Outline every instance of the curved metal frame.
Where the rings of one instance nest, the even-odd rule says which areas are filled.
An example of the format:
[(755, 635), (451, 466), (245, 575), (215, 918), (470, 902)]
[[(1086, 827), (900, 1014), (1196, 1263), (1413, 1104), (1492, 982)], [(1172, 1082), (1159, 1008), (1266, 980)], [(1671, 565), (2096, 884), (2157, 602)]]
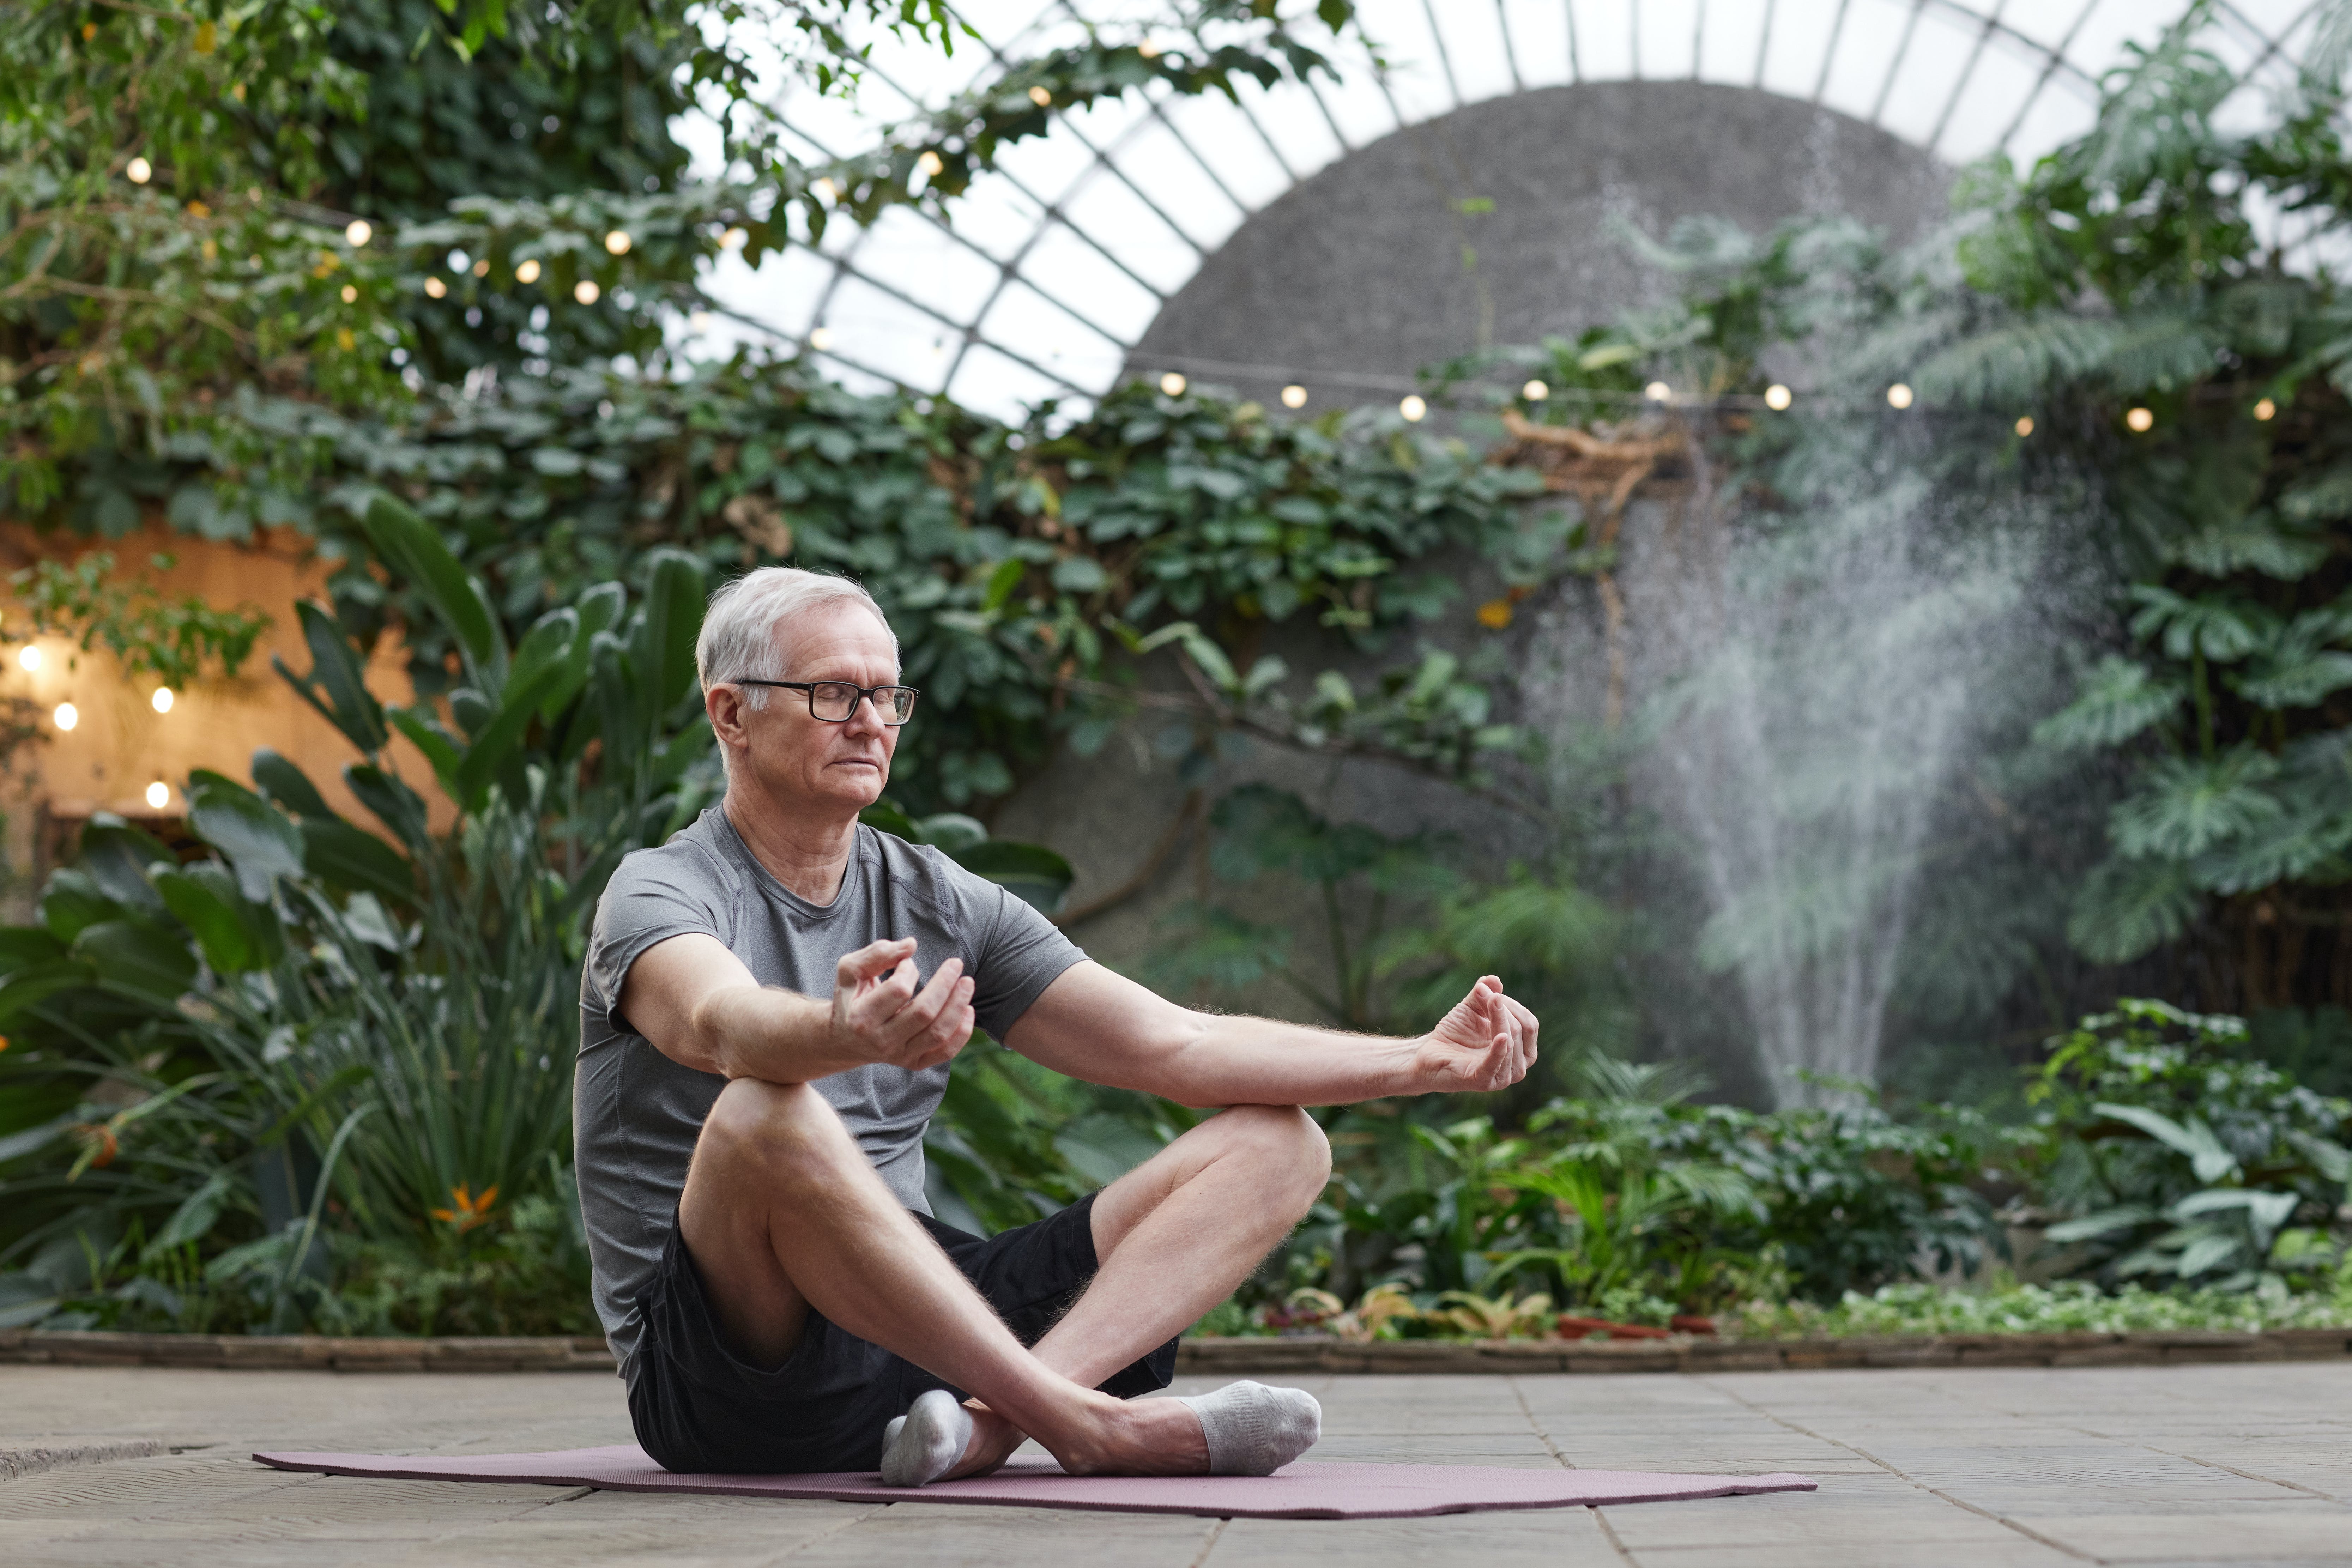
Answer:
[[(1096, 180), (1111, 179), (1139, 201), (1189, 251), (1195, 269), (1213, 248), (1181, 224), (1152, 189), (1150, 172), (1131, 166), (1146, 130), (1164, 131), (1180, 156), (1245, 218), (1255, 210), (1182, 124), (1184, 104), (1150, 90), (1123, 129), (1105, 142), (1057, 111), (1055, 132), (1085, 151), (1086, 166), (1051, 196), (1007, 168), (996, 174), (1039, 215), (1017, 245), (1001, 258), (962, 237), (950, 220), (919, 213), (919, 217), (996, 269), (996, 278), (968, 321), (879, 279), (862, 256), (874, 243), (872, 231), (858, 232), (845, 245), (812, 251), (831, 269), (800, 340), (824, 325), (840, 281), (850, 278), (899, 302), (956, 340), (934, 392), (953, 388), (973, 346), (982, 343), (1078, 400), (1108, 388), (1049, 367), (1050, 356), (1002, 342), (983, 327), (1017, 279), (1108, 344), (1131, 352), (1136, 339), (1092, 318), (1048, 277), (1026, 271), (1041, 243), (1061, 228), (1164, 306), (1171, 292), (1122, 257), (1116, 235), (1092, 233), (1069, 209)], [(2041, 67), (1990, 150), (2011, 151), (2032, 112), (2053, 88), (2089, 105), (2111, 60), (2084, 61), (2074, 52), (2092, 18), (2143, 20), (2146, 0), (2081, 0), (2054, 47), (2042, 44), (2007, 18), (2012, 5), (2049, 0), (1810, 0), (1817, 11), (1832, 11), (1810, 100), (1821, 104), (1855, 14), (1866, 7), (1904, 10), (1901, 37), (1880, 79), (1866, 120), (1878, 125), (1926, 17), (1973, 31), (1971, 47), (1920, 146), (1939, 153), (1988, 54), (1995, 50)], [(1234, 105), (1289, 188), (1311, 175), (1263, 111), (1268, 100), (1287, 96), (1318, 116), (1344, 156), (1363, 143), (1345, 132), (1326, 82), (1308, 81), (1242, 95)], [(2250, 0), (2223, 0), (2213, 14), (2250, 61), (2241, 78), (2249, 84), (2286, 71), (2290, 40), (2305, 37), (2319, 0), (2307, 0), (2273, 33), (2247, 16)], [(1375, 12), (1428, 27), (1432, 81), (1444, 84), (1442, 115), (1482, 99), (1465, 93), (1455, 63), (1465, 30), (1445, 28), (1440, 18), (1479, 5), (1481, 0), (1389, 0)], [(1632, 79), (1643, 79), (1641, 0), (1560, 0), (1570, 84), (1604, 79), (1589, 73), (1578, 25), (1580, 10), (1596, 17), (1602, 7), (1626, 5)], [(980, 38), (991, 64), (998, 65), (1052, 33), (1093, 26), (1081, 0), (1045, 0), (1025, 25), (998, 39)], [(1484, 0), (1492, 5), (1510, 93), (1553, 83), (1531, 80), (1522, 68), (1522, 40), (1513, 28), (1513, 13), (1531, 10), (1534, 0)], [(1804, 0), (1765, 0), (1754, 68), (1733, 85), (1761, 90), (1776, 25), (1785, 26)], [(1367, 55), (1342, 64), (1366, 75), (1387, 110), (1386, 135), (1417, 122)], [(1710, 3), (1696, 0), (1688, 79), (1729, 79), (1703, 73)], [(821, 353), (841, 365), (886, 381), (895, 381), (836, 341)], [(876, 68), (871, 74), (914, 103), (921, 97)], [(796, 124), (793, 132), (822, 151), (824, 145)]]

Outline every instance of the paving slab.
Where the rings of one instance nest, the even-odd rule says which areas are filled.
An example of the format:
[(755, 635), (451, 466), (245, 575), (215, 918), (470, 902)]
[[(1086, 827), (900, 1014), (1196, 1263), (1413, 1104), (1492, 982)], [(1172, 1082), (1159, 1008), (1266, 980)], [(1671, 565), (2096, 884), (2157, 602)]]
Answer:
[(0, 1365), (0, 1453), (52, 1455), (52, 1468), (0, 1480), (0, 1563), (17, 1568), (173, 1563), (226, 1568), (436, 1568), (443, 1565), (750, 1568), (919, 1563), (1199, 1568), (1322, 1563), (1620, 1568), (2044, 1568), (2095, 1563), (2163, 1568), (2352, 1568), (2352, 1363), (2252, 1363), (2127, 1367), (1925, 1368), (1657, 1374), (1342, 1375), (1316, 1368), (1290, 1380), (1325, 1402), (1328, 1459), (1812, 1474), (1818, 1493), (1400, 1521), (1223, 1521), (1045, 1510), (604, 1493), (572, 1488), (362, 1480), (268, 1471), (247, 1457), (257, 1447), (453, 1453), (579, 1447), (630, 1438), (618, 1383), (582, 1373), (214, 1370), (142, 1366)]

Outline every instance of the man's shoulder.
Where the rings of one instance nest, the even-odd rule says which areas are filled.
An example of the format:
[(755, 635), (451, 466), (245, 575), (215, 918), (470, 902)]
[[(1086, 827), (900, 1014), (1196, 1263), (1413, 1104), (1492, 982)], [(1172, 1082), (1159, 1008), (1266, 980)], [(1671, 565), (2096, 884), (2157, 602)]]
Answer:
[(606, 886), (606, 897), (649, 888), (676, 889), (685, 885), (715, 889), (731, 886), (739, 878), (711, 827), (716, 810), (712, 807), (661, 845), (632, 850), (621, 858)]
[(864, 823), (859, 831), (866, 837), (897, 896), (910, 896), (933, 905), (940, 915), (951, 918), (970, 916), (976, 911), (994, 911), (1002, 892), (999, 885), (967, 868), (935, 846), (917, 844)]

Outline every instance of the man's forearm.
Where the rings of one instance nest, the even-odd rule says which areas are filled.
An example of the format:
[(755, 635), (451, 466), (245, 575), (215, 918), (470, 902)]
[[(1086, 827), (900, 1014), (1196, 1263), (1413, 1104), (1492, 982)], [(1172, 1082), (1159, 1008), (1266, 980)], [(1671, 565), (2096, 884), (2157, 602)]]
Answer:
[(837, 1040), (830, 1003), (778, 987), (744, 986), (719, 991), (703, 999), (692, 1011), (692, 1026), (698, 1068), (730, 1079), (746, 1078), (781, 1084), (809, 1082), (862, 1064), (862, 1059)]
[(1189, 1106), (1220, 1106), (1236, 1104), (1312, 1105), (1347, 1104), (1423, 1089), (1415, 1068), (1422, 1041), (1349, 1034), (1255, 1017), (1194, 1014), (1191, 1034), (1162, 1053), (1151, 1075), (1160, 1082), (1136, 1086)]

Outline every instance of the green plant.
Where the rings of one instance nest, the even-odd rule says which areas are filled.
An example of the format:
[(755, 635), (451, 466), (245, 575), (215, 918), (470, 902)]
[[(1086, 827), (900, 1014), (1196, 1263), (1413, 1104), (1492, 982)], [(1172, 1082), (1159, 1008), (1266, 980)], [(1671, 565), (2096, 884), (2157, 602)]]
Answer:
[[(84, 554), (70, 566), (47, 559), (11, 574), (10, 582), (27, 612), (31, 635), (71, 638), (85, 654), (102, 645), (126, 678), (151, 677), (164, 687), (185, 688), (210, 664), (234, 679), (272, 620), (250, 604), (220, 610), (194, 595), (169, 599), (149, 581), (125, 583), (115, 575), (115, 555), (104, 551)], [(158, 573), (171, 570), (175, 558), (159, 552), (150, 563)]]
[[(2052, 1247), (2085, 1247), (2084, 1269), (2109, 1279), (2147, 1276), (2244, 1290), (2326, 1252), (2338, 1206), (2352, 1196), (2352, 1156), (2342, 1142), (2352, 1128), (2352, 1102), (2318, 1096), (2246, 1052), (2248, 1030), (2239, 1019), (2189, 1014), (2158, 1002), (2127, 1000), (2061, 1037), (2028, 1090), (2042, 1129), (2032, 1163), (2046, 1202), (2063, 1217), (2046, 1232)], [(2301, 1216), (2309, 1228), (2288, 1229)]]

